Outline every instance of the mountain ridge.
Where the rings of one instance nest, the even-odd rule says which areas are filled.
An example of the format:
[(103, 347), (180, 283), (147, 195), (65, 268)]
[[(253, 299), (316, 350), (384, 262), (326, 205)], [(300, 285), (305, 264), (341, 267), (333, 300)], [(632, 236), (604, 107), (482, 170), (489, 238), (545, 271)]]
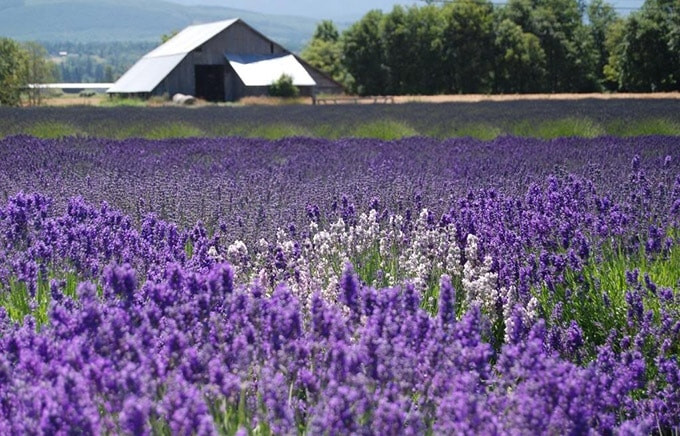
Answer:
[(303, 17), (263, 14), (240, 9), (215, 6), (188, 6), (161, 0), (146, 0), (142, 2), (127, 0), (58, 0), (54, 1), (34, 0), (21, 2), (0, 1), (0, 35), (19, 40), (86, 42), (131, 41), (160, 41), (161, 36), (189, 25), (233, 18), (240, 18), (270, 38), (292, 51), (298, 52), (311, 37), (319, 20)]

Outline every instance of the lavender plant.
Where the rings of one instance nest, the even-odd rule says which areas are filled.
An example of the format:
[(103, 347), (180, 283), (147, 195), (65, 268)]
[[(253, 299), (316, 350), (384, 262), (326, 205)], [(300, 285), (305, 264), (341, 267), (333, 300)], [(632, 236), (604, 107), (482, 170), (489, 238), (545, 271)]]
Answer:
[(566, 139), (543, 141), (504, 137), (491, 142), (413, 138), (398, 141), (289, 139), (277, 142), (236, 138), (159, 141), (90, 139), (43, 140), (19, 135), (1, 140), (0, 153), (14, 161), (1, 164), (0, 184), (6, 196), (0, 218), (0, 433), (244, 434), (337, 433), (387, 434), (512, 433), (641, 433), (678, 431), (680, 424), (680, 318), (678, 234), (680, 214), (680, 178), (677, 137)]

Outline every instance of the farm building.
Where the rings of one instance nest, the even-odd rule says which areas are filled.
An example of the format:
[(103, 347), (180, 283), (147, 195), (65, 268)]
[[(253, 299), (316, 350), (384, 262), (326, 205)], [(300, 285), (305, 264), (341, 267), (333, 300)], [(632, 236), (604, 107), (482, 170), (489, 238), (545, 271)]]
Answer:
[(341, 93), (343, 89), (341, 85), (297, 56), (263, 35), (238, 18), (224, 21), (189, 26), (160, 46), (145, 55), (126, 72), (107, 92), (113, 94), (143, 96), (185, 94), (211, 101), (234, 101), (247, 96), (267, 95), (269, 85), (283, 74), (291, 76), (302, 95), (312, 96), (316, 93)]

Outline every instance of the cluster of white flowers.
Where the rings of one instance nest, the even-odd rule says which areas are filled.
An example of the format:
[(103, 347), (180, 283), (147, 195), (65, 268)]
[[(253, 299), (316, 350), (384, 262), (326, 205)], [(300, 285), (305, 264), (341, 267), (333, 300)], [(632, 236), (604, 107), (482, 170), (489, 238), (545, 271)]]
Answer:
[(464, 307), (469, 307), (473, 305), (479, 305), (484, 312), (490, 316), (494, 316), (499, 299), (498, 284), (498, 275), (491, 268), (493, 261), (491, 257), (487, 255), (481, 263), (479, 260), (478, 236), (470, 234), (467, 237), (465, 252), (466, 260), (463, 270), (462, 282), (464, 295)]
[(533, 325), (538, 319), (538, 311), (539, 303), (535, 296), (531, 296), (526, 306), (519, 303), (517, 299), (517, 289), (513, 286), (507, 287), (503, 287), (499, 290), (503, 306), (503, 318), (505, 329), (505, 343), (510, 342), (509, 334), (515, 327), (515, 320), (513, 316), (513, 310), (518, 310), (522, 323), (526, 326)]
[(498, 301), (504, 308), (511, 303), (504, 298), (507, 291), (498, 289), (498, 275), (491, 270), (492, 260), (489, 256), (479, 261), (479, 239), (473, 235), (468, 235), (465, 250), (466, 263), (462, 265), (461, 252), (456, 239), (456, 229), (454, 224), (443, 226), (430, 224), (428, 209), (423, 209), (414, 222), (409, 223), (405, 217), (397, 214), (381, 221), (376, 210), (360, 214), (355, 225), (349, 225), (341, 218), (322, 229), (317, 222), (310, 222), (308, 236), (301, 240), (295, 240), (283, 230), (279, 230), (273, 243), (261, 239), (252, 251), (241, 241), (234, 241), (225, 251), (225, 258), (234, 265), (239, 280), (257, 281), (271, 292), (276, 285), (284, 283), (300, 296), (302, 302), (307, 301), (319, 290), (326, 299), (333, 300), (338, 297), (338, 283), (346, 263), (351, 262), (358, 273), (372, 286), (391, 286), (410, 282), (423, 294), (431, 286), (436, 286), (442, 274), (461, 278), (464, 308), (477, 304), (490, 316), (496, 316)]
[(228, 246), (227, 251), (226, 260), (233, 266), (235, 275), (239, 274), (243, 270), (247, 270), (250, 266), (250, 260), (248, 255), (248, 251), (247, 247), (244, 242), (240, 240), (235, 240), (232, 244)]
[(523, 325), (532, 325), (537, 319), (538, 301), (533, 297), (525, 304), (519, 303), (515, 286), (499, 287), (498, 274), (492, 270), (493, 260), (489, 255), (480, 260), (480, 242), (477, 236), (469, 234), (466, 239), (464, 265), (456, 237), (455, 224), (444, 226), (430, 224), (428, 211), (424, 208), (415, 221), (409, 223), (403, 215), (394, 215), (381, 221), (375, 209), (360, 215), (355, 225), (349, 225), (341, 218), (322, 229), (317, 222), (310, 222), (307, 236), (301, 240), (295, 240), (283, 230), (279, 230), (273, 243), (261, 238), (254, 250), (249, 250), (244, 241), (236, 240), (223, 251), (224, 256), (220, 255), (215, 247), (210, 247), (207, 254), (217, 260), (226, 260), (232, 264), (239, 281), (256, 281), (262, 285), (266, 293), (270, 293), (282, 282), (298, 295), (303, 305), (309, 305), (313, 294), (318, 291), (328, 301), (337, 301), (341, 274), (347, 262), (352, 262), (357, 273), (369, 262), (374, 277), (362, 277), (372, 286), (392, 286), (409, 282), (424, 295), (436, 296), (427, 292), (429, 286), (436, 286), (443, 274), (460, 278), (463, 287), (459, 290), (464, 311), (477, 304), (491, 321), (504, 323), (506, 335), (514, 329), (513, 311), (519, 310)]
[(207, 255), (214, 260), (219, 262), (223, 260), (222, 256), (219, 254), (215, 246), (210, 246), (207, 252)]
[(398, 259), (398, 264), (401, 277), (405, 277), (414, 284), (417, 290), (424, 292), (430, 283), (438, 283), (442, 274), (446, 274), (459, 276), (462, 272), (460, 251), (455, 238), (455, 227), (452, 223), (445, 227), (432, 226), (428, 224), (428, 217), (429, 213), (427, 209), (423, 209), (415, 223), (413, 229), (410, 233), (410, 242), (402, 251)]

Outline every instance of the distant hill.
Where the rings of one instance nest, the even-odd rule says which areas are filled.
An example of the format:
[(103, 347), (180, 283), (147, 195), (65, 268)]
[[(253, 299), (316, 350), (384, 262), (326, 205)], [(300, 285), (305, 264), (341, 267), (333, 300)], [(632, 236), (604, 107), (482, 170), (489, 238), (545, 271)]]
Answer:
[[(330, 1), (316, 0), (195, 0), (168, 0), (173, 2), (188, 5), (203, 5), (222, 6), (226, 4), (230, 7), (244, 9), (262, 13), (305, 16), (317, 19), (331, 19), (337, 22), (343, 23), (356, 21), (370, 10), (379, 9), (389, 13), (396, 4), (404, 6), (418, 5), (422, 6), (427, 3), (422, 0), (334, 0)], [(619, 14), (626, 15), (632, 11), (641, 7), (645, 0), (608, 0), (608, 3), (612, 4)], [(497, 0), (493, 2), (500, 5), (508, 2), (503, 0)], [(583, 2), (588, 5), (590, 0)]]
[[(380, 9), (386, 12), (391, 11), (395, 4), (409, 5), (414, 4), (424, 4), (424, 2), (416, 0), (353, 0), (331, 1), (309, 0), (228, 0), (229, 7), (251, 10), (262, 13), (305, 16), (317, 19), (330, 19), (341, 22), (352, 22), (357, 20), (372, 9)], [(173, 2), (188, 5), (224, 5), (226, 0), (168, 0)]]
[(191, 24), (234, 18), (241, 18), (262, 33), (292, 51), (299, 51), (311, 37), (317, 24), (317, 19), (279, 15), (269, 15), (237, 9), (214, 6), (191, 6), (158, 0), (0, 0), (0, 35), (20, 40), (85, 42), (102, 41), (160, 41), (161, 35), (182, 29)]

